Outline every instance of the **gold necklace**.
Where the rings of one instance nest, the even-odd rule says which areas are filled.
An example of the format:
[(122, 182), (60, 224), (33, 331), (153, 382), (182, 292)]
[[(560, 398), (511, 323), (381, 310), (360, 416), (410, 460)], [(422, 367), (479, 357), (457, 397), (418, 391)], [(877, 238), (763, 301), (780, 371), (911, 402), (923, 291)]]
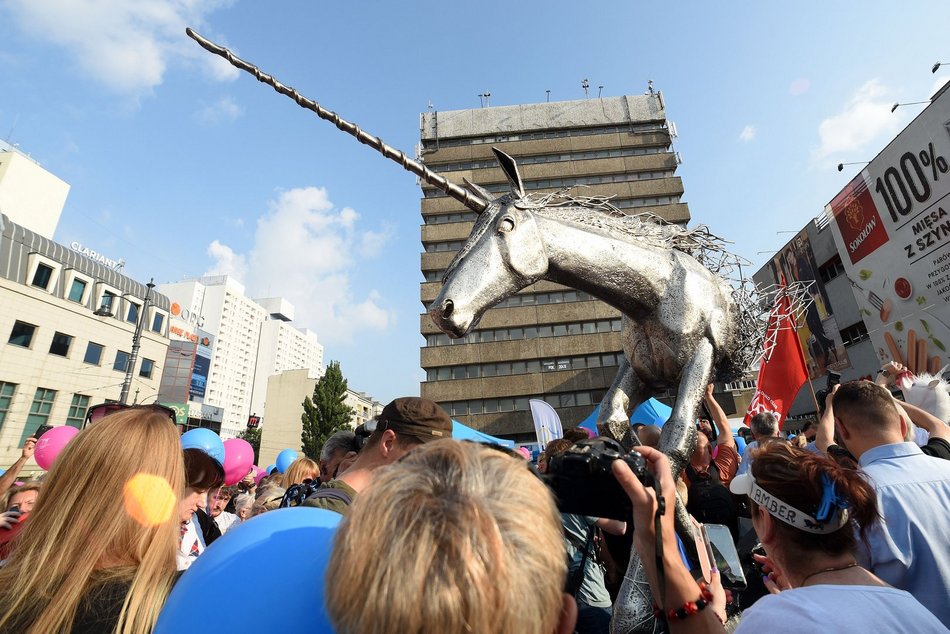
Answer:
[(810, 578), (819, 574), (831, 572), (841, 571), (846, 570), (858, 566), (858, 562), (854, 561), (846, 565), (837, 567), (832, 567), (818, 570), (811, 573), (805, 576), (802, 580), (799, 587), (804, 587), (806, 581)]

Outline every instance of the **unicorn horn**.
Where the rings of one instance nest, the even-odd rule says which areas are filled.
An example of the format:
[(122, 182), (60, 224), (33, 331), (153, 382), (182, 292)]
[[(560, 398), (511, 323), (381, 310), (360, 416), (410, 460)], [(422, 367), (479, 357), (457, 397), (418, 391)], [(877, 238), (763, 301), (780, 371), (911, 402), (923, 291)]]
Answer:
[(488, 205), (488, 201), (455, 184), (416, 161), (411, 159), (403, 152), (391, 147), (378, 138), (367, 133), (354, 124), (343, 119), (337, 114), (322, 107), (314, 101), (301, 95), (298, 91), (281, 83), (272, 76), (264, 73), (257, 67), (235, 56), (231, 51), (212, 42), (203, 37), (190, 28), (186, 28), (186, 34), (208, 51), (224, 58), (235, 67), (252, 75), (259, 81), (272, 87), (279, 93), (293, 99), (300, 107), (313, 111), (319, 117), (332, 123), (342, 131), (354, 136), (358, 141), (375, 149), (385, 157), (397, 162), (404, 168), (463, 204), (476, 213), (481, 213)]

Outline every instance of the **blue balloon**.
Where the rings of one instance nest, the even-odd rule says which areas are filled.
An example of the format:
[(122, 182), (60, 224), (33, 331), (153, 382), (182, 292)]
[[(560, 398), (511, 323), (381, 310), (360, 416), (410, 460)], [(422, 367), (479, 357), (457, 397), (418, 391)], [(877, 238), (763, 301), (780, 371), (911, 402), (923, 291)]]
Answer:
[(271, 463), (273, 464), (268, 465), (265, 471), (269, 475), (277, 468), (276, 464)]
[(298, 455), (296, 451), (292, 449), (285, 449), (279, 453), (276, 459), (276, 466), (279, 472), (283, 474), (298, 457)]
[(196, 448), (203, 451), (216, 460), (219, 464), (224, 465), (225, 451), (223, 443), (220, 437), (216, 433), (209, 429), (203, 428), (197, 428), (185, 432), (181, 437), (182, 449)]
[(738, 435), (734, 435), (734, 439), (736, 443), (737, 447), (737, 451), (740, 456), (742, 456), (746, 448), (746, 442), (744, 438)]
[[(194, 630), (200, 615), (208, 613), (209, 599), (215, 592), (230, 592), (251, 581), (257, 606), (269, 606), (263, 609), (228, 609), (215, 612), (215, 630), (238, 632), (333, 632), (324, 605), (324, 574), (332, 551), (334, 534), (342, 516), (331, 511), (306, 507), (296, 507), (271, 511), (240, 524), (215, 541), (180, 578), (167, 599), (154, 630), (155, 634), (177, 634)], [(255, 581), (268, 580), (261, 585)]]
[(0, 468), (0, 476), (4, 475), (6, 471), (5, 470), (5, 469)]

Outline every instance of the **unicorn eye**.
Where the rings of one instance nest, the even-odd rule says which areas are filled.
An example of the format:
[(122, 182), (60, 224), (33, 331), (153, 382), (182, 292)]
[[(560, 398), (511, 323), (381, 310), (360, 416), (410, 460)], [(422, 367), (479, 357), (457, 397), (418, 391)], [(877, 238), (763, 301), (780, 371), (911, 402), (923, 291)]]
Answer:
[(510, 232), (514, 229), (515, 225), (514, 221), (510, 218), (505, 217), (501, 220), (498, 225), (497, 230), (501, 233), (505, 233)]

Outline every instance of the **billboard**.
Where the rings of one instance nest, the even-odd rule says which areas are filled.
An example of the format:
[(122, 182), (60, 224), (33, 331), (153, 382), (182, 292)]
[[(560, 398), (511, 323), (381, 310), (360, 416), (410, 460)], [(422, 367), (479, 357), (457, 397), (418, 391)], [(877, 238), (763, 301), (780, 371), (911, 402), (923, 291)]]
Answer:
[(207, 389), (207, 382), (210, 371), (214, 337), (205, 331), (198, 329), (197, 334), (197, 345), (189, 390), (189, 394), (190, 400), (198, 403), (202, 403)]
[(831, 225), (838, 250), (880, 361), (898, 360), (916, 372), (927, 371), (935, 373), (948, 362), (947, 347), (950, 343), (950, 177), (950, 91), (945, 90), (828, 204), (826, 210), (833, 218)]
[(786, 282), (810, 282), (809, 291), (812, 301), (806, 311), (804, 323), (798, 325), (798, 334), (805, 357), (810, 380), (825, 376), (829, 370), (838, 371), (851, 366), (825, 287), (818, 274), (818, 267), (807, 231), (803, 230), (788, 243), (768, 264), (776, 284), (784, 278)]

